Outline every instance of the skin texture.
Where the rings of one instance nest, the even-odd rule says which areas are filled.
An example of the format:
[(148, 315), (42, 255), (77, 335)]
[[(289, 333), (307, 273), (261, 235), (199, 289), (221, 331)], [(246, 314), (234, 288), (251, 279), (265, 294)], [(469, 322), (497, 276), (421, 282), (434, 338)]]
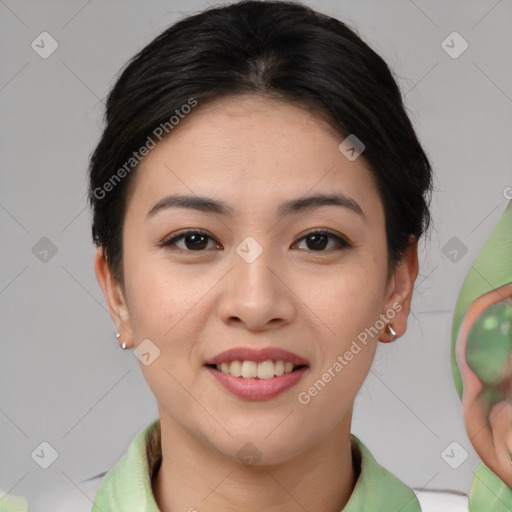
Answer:
[(512, 369), (509, 364), (509, 370), (501, 385), (506, 391), (506, 399), (496, 403), (490, 403), (486, 400), (485, 387), (468, 363), (466, 356), (466, 348), (467, 338), (473, 324), (479, 315), (489, 306), (497, 301), (512, 300), (512, 284), (508, 284), (489, 292), (475, 300), (466, 311), (457, 335), (456, 346), (456, 359), (463, 383), (463, 391), (462, 402), (466, 431), (476, 451), (484, 463), (502, 480), (512, 488), (512, 464), (507, 450), (512, 451), (512, 418), (511, 393)]
[[(339, 512), (347, 502), (356, 482), (349, 443), (353, 402), (371, 366), (378, 341), (391, 342), (385, 325), (307, 406), (297, 402), (299, 392), (307, 390), (351, 345), (355, 338), (395, 304), (402, 306), (391, 321), (398, 338), (405, 332), (414, 282), (418, 271), (417, 244), (413, 237), (402, 262), (388, 280), (384, 209), (374, 180), (362, 156), (351, 162), (337, 149), (344, 137), (335, 133), (320, 116), (288, 103), (252, 96), (222, 98), (199, 106), (143, 160), (137, 173), (134, 191), (128, 205), (123, 232), (125, 286), (114, 281), (100, 247), (96, 253), (95, 271), (122, 339), (132, 349), (148, 337), (160, 349), (160, 355), (150, 366), (141, 365), (142, 372), (158, 403), (161, 424), (163, 461), (152, 487), (161, 511), (188, 510), (191, 506), (203, 511), (296, 511), (305, 509)], [(243, 400), (224, 390), (203, 366), (206, 360), (234, 346), (285, 348), (309, 360), (309, 368), (299, 384), (270, 400)], [(223, 201), (237, 212), (232, 216), (171, 207), (146, 220), (146, 214), (162, 197), (177, 193), (209, 197)], [(345, 207), (330, 205), (279, 217), (276, 209), (282, 202), (312, 194), (341, 192), (355, 200), (364, 212), (364, 218)], [(172, 249), (159, 244), (184, 229), (204, 229), (210, 234), (199, 251), (189, 239), (177, 241)], [(315, 228), (329, 230), (351, 242), (352, 248), (339, 248), (336, 239), (326, 238), (320, 250), (306, 235)], [(254, 238), (264, 251), (253, 263), (247, 263), (235, 250), (248, 235)], [(262, 453), (255, 466), (243, 465), (236, 453), (249, 441)]]

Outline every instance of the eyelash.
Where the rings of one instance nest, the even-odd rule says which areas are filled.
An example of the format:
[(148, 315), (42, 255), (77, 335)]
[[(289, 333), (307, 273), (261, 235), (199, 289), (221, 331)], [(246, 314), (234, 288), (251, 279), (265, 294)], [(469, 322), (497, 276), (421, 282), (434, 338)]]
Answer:
[[(162, 247), (166, 247), (172, 250), (180, 250), (184, 252), (192, 253), (196, 252), (198, 253), (205, 252), (207, 249), (203, 249), (195, 251), (194, 250), (171, 247), (177, 242), (185, 238), (189, 235), (198, 234), (213, 240), (215, 239), (206, 231), (199, 229), (195, 229), (193, 230), (188, 230), (180, 232), (165, 240), (160, 244)], [(324, 235), (336, 241), (339, 247), (334, 250), (341, 250), (353, 247), (348, 241), (330, 231), (323, 229), (309, 232), (298, 239), (298, 242), (311, 236), (316, 235)], [(307, 251), (315, 253), (329, 252), (334, 249), (324, 249), (319, 251), (311, 250)]]

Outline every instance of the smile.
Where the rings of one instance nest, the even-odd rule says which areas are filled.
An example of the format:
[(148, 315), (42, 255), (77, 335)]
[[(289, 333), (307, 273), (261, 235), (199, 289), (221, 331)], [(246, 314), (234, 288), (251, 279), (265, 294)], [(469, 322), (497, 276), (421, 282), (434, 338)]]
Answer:
[(226, 374), (229, 374), (234, 377), (241, 377), (246, 379), (250, 378), (269, 379), (291, 372), (306, 365), (294, 365), (292, 362), (280, 360), (275, 361), (267, 360), (259, 363), (254, 361), (246, 360), (242, 361), (237, 360), (229, 362), (222, 362), (221, 364), (209, 365)]
[[(295, 366), (291, 363), (284, 363), (278, 360), (274, 363), (273, 361), (266, 361), (259, 363), (252, 361), (235, 361), (218, 365), (209, 364), (204, 366), (217, 383), (220, 383), (223, 388), (238, 397), (247, 400), (268, 400), (278, 396), (299, 383), (309, 369), (308, 365)], [(260, 365), (262, 365), (262, 373), (260, 378)], [(235, 375), (231, 375), (232, 370)]]

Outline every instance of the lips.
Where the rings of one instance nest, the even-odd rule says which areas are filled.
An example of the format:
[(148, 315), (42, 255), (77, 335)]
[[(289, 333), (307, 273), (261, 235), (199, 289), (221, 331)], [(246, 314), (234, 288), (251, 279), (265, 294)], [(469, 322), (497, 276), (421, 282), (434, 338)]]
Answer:
[(290, 362), (297, 366), (309, 366), (309, 361), (287, 350), (276, 347), (270, 347), (257, 349), (253, 349), (248, 347), (239, 347), (227, 350), (210, 359), (203, 364), (208, 365), (214, 365), (237, 360), (242, 361), (246, 360), (253, 361), (257, 363), (269, 360), (281, 360), (286, 362)]

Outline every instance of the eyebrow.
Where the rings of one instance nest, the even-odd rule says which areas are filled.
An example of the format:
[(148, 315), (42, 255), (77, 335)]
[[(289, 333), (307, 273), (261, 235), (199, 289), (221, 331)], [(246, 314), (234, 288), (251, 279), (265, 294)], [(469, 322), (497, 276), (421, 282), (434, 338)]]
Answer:
[[(365, 214), (359, 204), (353, 199), (341, 193), (335, 194), (317, 194), (303, 197), (287, 201), (281, 204), (278, 210), (278, 216), (283, 216), (308, 211), (323, 206), (333, 205), (345, 208), (365, 218)], [(206, 197), (181, 195), (170, 195), (159, 200), (147, 213), (146, 218), (154, 217), (160, 211), (170, 208), (183, 208), (197, 210), (203, 212), (229, 216), (237, 213), (232, 207), (221, 201)]]

